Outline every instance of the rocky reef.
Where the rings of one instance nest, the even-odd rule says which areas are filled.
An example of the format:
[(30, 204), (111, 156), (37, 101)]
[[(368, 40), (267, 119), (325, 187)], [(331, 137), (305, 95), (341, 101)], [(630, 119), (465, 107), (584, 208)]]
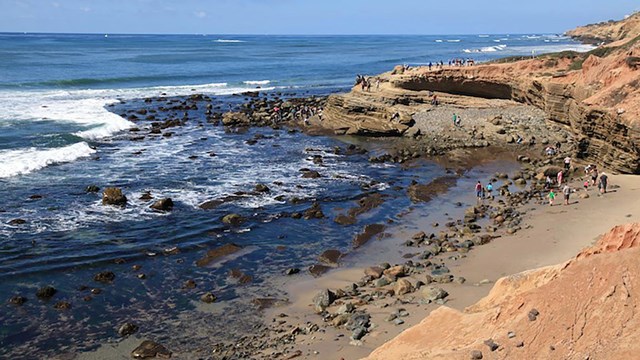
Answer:
[(634, 274), (640, 271), (640, 266), (636, 260), (640, 254), (640, 223), (616, 226), (594, 246), (581, 252), (577, 257), (563, 264), (525, 272), (500, 279), (488, 296), (461, 312), (444, 306), (434, 311), (420, 323), (374, 351), (367, 359), (505, 359), (626, 359), (635, 358), (638, 350), (639, 333), (634, 330), (640, 321), (635, 310), (639, 305), (640, 287)]
[[(624, 173), (640, 173), (640, 130), (637, 118), (640, 113), (640, 38), (640, 15), (636, 14), (615, 24), (619, 31), (607, 38), (612, 42), (586, 53), (566, 52), (545, 55), (527, 59), (506, 59), (477, 66), (463, 67), (447, 67), (430, 70), (426, 67), (412, 68), (397, 67), (394, 71), (377, 76), (382, 86), (374, 91), (364, 91), (357, 87), (347, 94), (330, 96), (326, 105), (323, 126), (340, 134), (391, 136), (414, 135), (415, 115), (437, 108), (438, 104), (432, 104), (433, 94), (440, 97), (438, 103), (455, 107), (468, 107), (473, 105), (467, 97), (479, 99), (512, 101), (537, 107), (543, 111), (548, 122), (571, 132), (575, 139), (574, 155), (586, 162), (598, 163), (610, 169)], [(606, 23), (587, 27), (574, 35), (584, 38), (588, 36), (604, 38), (602, 27), (613, 25)]]

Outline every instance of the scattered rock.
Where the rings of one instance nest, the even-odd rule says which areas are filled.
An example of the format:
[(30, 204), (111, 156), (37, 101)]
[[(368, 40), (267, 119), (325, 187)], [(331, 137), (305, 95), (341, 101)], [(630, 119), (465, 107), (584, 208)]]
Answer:
[(150, 208), (159, 211), (165, 212), (173, 210), (174, 204), (171, 198), (164, 198), (166, 199), (162, 199), (158, 200), (151, 205)]
[(14, 305), (18, 305), (19, 306), (24, 304), (27, 300), (27, 298), (22, 296), (14, 296), (9, 299), (9, 303)]
[(205, 303), (212, 303), (216, 301), (217, 299), (217, 298), (213, 293), (209, 292), (207, 292), (200, 297), (200, 300)]
[(481, 351), (477, 350), (473, 350), (471, 353), (471, 359), (474, 360), (479, 360), (483, 359), (483, 355)]
[(122, 190), (119, 188), (110, 187), (105, 189), (103, 193), (102, 204), (105, 205), (118, 206), (123, 207), (127, 204), (127, 199), (125, 195), (123, 195)]
[(100, 282), (103, 283), (111, 283), (115, 279), (115, 275), (113, 272), (109, 271), (105, 271), (99, 273), (94, 276), (94, 281)]
[(119, 336), (124, 337), (134, 334), (138, 330), (138, 326), (134, 324), (130, 323), (125, 323), (119, 327), (118, 332)]
[(94, 185), (90, 185), (85, 188), (85, 192), (90, 193), (97, 193), (101, 190), (100, 189), (98, 186)]
[(499, 347), (499, 345), (492, 340), (494, 339), (489, 339), (484, 341), (484, 344), (488, 346), (492, 352), (498, 349)]
[(170, 358), (172, 354), (167, 348), (159, 344), (149, 340), (145, 340), (138, 347), (133, 350), (131, 354), (133, 358), (140, 359), (151, 358), (155, 357), (166, 358)]
[(57, 291), (54, 287), (50, 286), (46, 286), (37, 290), (36, 295), (39, 299), (47, 300), (54, 296)]
[(374, 267), (369, 267), (364, 270), (364, 272), (366, 276), (370, 276), (372, 279), (376, 279), (380, 278), (383, 274), (383, 270), (384, 271), (381, 267), (373, 266)]
[(300, 269), (296, 268), (290, 268), (286, 270), (285, 270), (284, 274), (288, 276), (294, 275), (300, 273)]
[(246, 220), (239, 214), (232, 213), (232, 214), (225, 215), (222, 219), (222, 222), (226, 224), (236, 226), (240, 224)]
[(67, 310), (71, 309), (71, 305), (69, 302), (65, 301), (58, 301), (54, 306), (55, 309), (60, 310)]
[(396, 284), (394, 288), (394, 290), (395, 294), (399, 296), (407, 294), (413, 292), (414, 289), (413, 286), (408, 280), (404, 279), (399, 279)]
[(422, 295), (425, 300), (432, 302), (434, 302), (438, 300), (444, 299), (450, 294), (441, 288), (429, 287), (422, 290)]
[(239, 246), (234, 244), (226, 244), (214, 249), (209, 250), (203, 258), (196, 261), (196, 265), (200, 267), (206, 266), (218, 260), (223, 257), (230, 255), (239, 251), (243, 248)]
[(337, 267), (339, 265), (339, 261), (340, 259), (343, 255), (340, 251), (333, 249), (329, 250), (327, 250), (322, 253), (318, 258), (319, 261), (333, 267)]
[(336, 298), (335, 293), (327, 289), (324, 289), (314, 296), (313, 300), (314, 310), (318, 313), (322, 312), (334, 302)]

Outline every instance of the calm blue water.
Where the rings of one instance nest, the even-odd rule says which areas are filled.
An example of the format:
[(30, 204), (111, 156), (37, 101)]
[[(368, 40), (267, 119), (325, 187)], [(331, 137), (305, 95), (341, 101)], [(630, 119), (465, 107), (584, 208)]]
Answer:
[[(3, 304), (0, 313), (0, 355), (18, 354), (34, 356), (87, 349), (115, 336), (114, 327), (122, 321), (132, 319), (142, 325), (141, 334), (160, 329), (159, 320), (184, 319), (185, 313), (193, 310), (202, 291), (214, 291), (222, 303), (239, 298), (238, 289), (228, 277), (229, 269), (239, 269), (254, 276), (252, 290), (266, 297), (270, 292), (260, 284), (287, 268), (311, 266), (320, 252), (332, 247), (349, 252), (351, 238), (367, 224), (388, 222), (410, 205), (401, 188), (415, 178), (423, 182), (445, 173), (438, 165), (426, 163), (410, 169), (368, 163), (368, 155), (334, 155), (333, 147), (346, 145), (338, 139), (314, 137), (258, 128), (242, 134), (230, 134), (203, 121), (202, 111), (191, 111), (187, 125), (174, 130), (174, 137), (132, 143), (126, 135), (133, 124), (117, 114), (146, 105), (140, 99), (151, 96), (182, 97), (200, 92), (212, 97), (215, 105), (225, 107), (242, 99), (230, 95), (258, 87), (267, 93), (284, 92), (300, 95), (319, 95), (348, 90), (356, 74), (378, 74), (402, 63), (414, 65), (467, 56), (482, 61), (504, 56), (583, 48), (568, 39), (554, 35), (428, 36), (187, 36), (0, 34), (0, 295), (22, 294), (30, 300), (20, 309)], [(366, 192), (381, 192), (387, 202), (352, 226), (340, 227), (331, 220)], [(203, 269), (193, 265), (207, 250), (231, 242), (244, 247), (242, 253), (221, 266)], [(101, 206), (99, 194), (85, 194), (85, 186), (120, 186), (131, 201), (124, 210)], [(272, 192), (259, 196), (249, 196), (209, 211), (200, 210), (198, 204), (241, 191), (251, 191), (257, 182), (269, 184)], [(328, 219), (307, 221), (279, 217), (281, 213), (305, 210), (318, 199)], [(151, 202), (138, 199), (147, 190), (156, 198), (171, 197), (177, 205), (171, 214), (158, 214), (148, 208)], [(52, 283), (60, 291), (51, 302), (41, 302), (34, 297), (36, 287)], [(226, 228), (219, 219), (229, 212), (237, 212), (250, 219), (240, 228)], [(93, 283), (93, 274), (105, 270), (115, 271), (117, 277), (113, 286)], [(76, 290), (82, 284), (104, 288), (102, 293), (85, 302), (86, 291)], [(301, 179), (300, 168), (316, 169), (324, 176), (319, 179)], [(56, 300), (69, 300), (74, 307), (66, 314), (52, 308)], [(196, 279), (199, 286), (187, 292), (180, 287), (186, 279)], [(251, 147), (244, 142), (258, 133), (268, 136)], [(139, 263), (148, 279), (140, 280), (130, 265)], [(179, 255), (163, 256), (163, 249), (179, 247)], [(324, 164), (313, 164), (312, 155), (323, 155)], [(288, 200), (296, 196), (304, 201), (294, 206)], [(11, 219), (25, 219), (25, 224), (11, 225)], [(126, 264), (114, 264), (114, 259), (126, 259)], [(155, 337), (172, 335), (167, 331)]]

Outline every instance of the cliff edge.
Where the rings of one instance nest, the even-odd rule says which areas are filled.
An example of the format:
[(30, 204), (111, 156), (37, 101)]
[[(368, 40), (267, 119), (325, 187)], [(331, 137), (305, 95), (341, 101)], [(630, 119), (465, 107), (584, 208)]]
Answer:
[(405, 331), (373, 352), (366, 360), (399, 359), (408, 360), (429, 359), (636, 359), (640, 350), (640, 317), (637, 310), (640, 305), (640, 279), (637, 275), (640, 270), (640, 222), (616, 227), (594, 246), (581, 252), (577, 257), (563, 264), (525, 272), (500, 279), (487, 297), (461, 312), (443, 306), (433, 312), (419, 324)]
[(488, 100), (503, 99), (535, 106), (544, 111), (550, 124), (562, 126), (571, 131), (576, 139), (575, 156), (623, 173), (640, 173), (640, 14), (636, 14), (614, 24), (594, 25), (569, 33), (575, 36), (602, 36), (614, 42), (585, 53), (568, 51), (525, 59), (505, 59), (490, 63), (467, 67), (447, 67), (430, 70), (426, 67), (408, 68), (398, 67), (393, 71), (378, 76), (381, 86), (369, 92), (356, 87), (348, 94), (330, 96), (325, 107), (326, 121), (321, 125), (339, 134), (398, 136), (412, 134), (409, 130), (415, 122), (415, 113), (432, 109), (430, 92), (435, 92), (447, 105), (466, 106), (465, 98), (446, 100), (449, 95), (472, 97)]

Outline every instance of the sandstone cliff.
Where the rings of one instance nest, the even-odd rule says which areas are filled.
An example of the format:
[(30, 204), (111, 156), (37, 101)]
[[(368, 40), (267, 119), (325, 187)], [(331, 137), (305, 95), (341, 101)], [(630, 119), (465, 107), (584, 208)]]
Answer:
[(526, 272), (500, 279), (487, 297), (467, 309), (462, 313), (444, 306), (434, 311), (420, 323), (374, 351), (367, 360), (386, 359), (468, 359), (472, 358), (503, 359), (635, 359), (640, 351), (640, 318), (637, 310), (640, 305), (640, 264), (637, 260), (640, 255), (640, 223), (617, 226), (593, 247), (584, 251), (575, 258), (563, 264)]
[(614, 43), (621, 40), (634, 38), (640, 35), (640, 12), (637, 12), (620, 21), (615, 21), (611, 20), (607, 22), (603, 22), (584, 26), (566, 32), (567, 35), (583, 42), (596, 44), (603, 43)]
[[(430, 106), (428, 91), (490, 99), (506, 99), (532, 105), (544, 110), (549, 121), (568, 127), (579, 140), (576, 156), (624, 173), (640, 173), (640, 37), (640, 14), (614, 24), (618, 30), (608, 38), (616, 42), (587, 53), (566, 52), (513, 62), (503, 61), (470, 67), (448, 67), (431, 71), (426, 68), (412, 68), (407, 71), (397, 70), (379, 76), (383, 85), (380, 91), (366, 92), (355, 87), (350, 94), (330, 96), (326, 108), (327, 121), (322, 125), (337, 132), (360, 135), (403, 135), (412, 124), (408, 118)], [(598, 36), (601, 24), (589, 27), (589, 35)], [(400, 114), (400, 122), (389, 121), (394, 113)], [(612, 24), (607, 31), (613, 32)]]

